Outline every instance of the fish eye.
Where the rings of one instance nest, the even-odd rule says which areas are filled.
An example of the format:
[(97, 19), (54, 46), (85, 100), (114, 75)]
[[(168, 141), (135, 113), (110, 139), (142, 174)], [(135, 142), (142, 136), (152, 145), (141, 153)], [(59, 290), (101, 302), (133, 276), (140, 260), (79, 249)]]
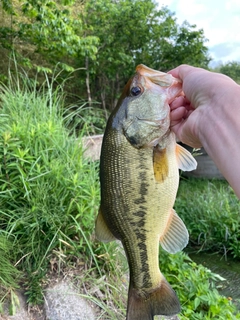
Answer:
[(142, 91), (140, 87), (138, 86), (134, 87), (132, 87), (131, 90), (131, 95), (134, 96), (139, 96), (137, 95), (141, 94)]

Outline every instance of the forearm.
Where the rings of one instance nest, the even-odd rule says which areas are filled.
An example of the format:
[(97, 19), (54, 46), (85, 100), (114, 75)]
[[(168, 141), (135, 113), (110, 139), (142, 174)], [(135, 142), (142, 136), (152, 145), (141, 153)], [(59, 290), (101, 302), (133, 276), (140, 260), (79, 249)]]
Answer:
[(218, 100), (218, 106), (207, 108), (203, 108), (206, 114), (202, 116), (203, 123), (199, 132), (199, 138), (205, 150), (213, 160), (218, 168), (227, 180), (234, 190), (237, 196), (240, 198), (240, 86), (234, 85), (225, 92), (222, 98)]

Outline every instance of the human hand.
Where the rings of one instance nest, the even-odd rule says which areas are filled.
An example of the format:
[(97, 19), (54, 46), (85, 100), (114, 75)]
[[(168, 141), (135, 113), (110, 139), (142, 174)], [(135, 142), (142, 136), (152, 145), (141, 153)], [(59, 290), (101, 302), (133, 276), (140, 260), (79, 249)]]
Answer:
[[(193, 67), (186, 65), (182, 65), (168, 72), (173, 75), (173, 76), (182, 80), (183, 84), (183, 89), (184, 95), (177, 98), (170, 104), (171, 110), (171, 128), (182, 142), (191, 146), (197, 148), (202, 146), (202, 135), (207, 126), (211, 126), (209, 119), (211, 119), (211, 115), (217, 117), (220, 110), (220, 105), (222, 105), (222, 100), (227, 98), (232, 87), (236, 85), (235, 81), (224, 75), (212, 72), (199, 68)], [(222, 117), (219, 117), (220, 122)]]

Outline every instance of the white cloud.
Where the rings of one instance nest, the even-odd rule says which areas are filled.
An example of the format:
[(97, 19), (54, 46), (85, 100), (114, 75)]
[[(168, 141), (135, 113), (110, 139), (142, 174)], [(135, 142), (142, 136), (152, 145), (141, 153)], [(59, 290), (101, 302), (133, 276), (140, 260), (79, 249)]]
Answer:
[(205, 37), (209, 40), (206, 44), (209, 47), (210, 55), (217, 60), (220, 56), (223, 62), (233, 60), (240, 61), (240, 34), (239, 30), (240, 24), (240, 0), (227, 0), (229, 1), (221, 0), (216, 1), (206, 0), (159, 0), (159, 5), (167, 5), (171, 11), (175, 12), (177, 21), (180, 25), (185, 19), (191, 24), (196, 24), (198, 28), (204, 30)]

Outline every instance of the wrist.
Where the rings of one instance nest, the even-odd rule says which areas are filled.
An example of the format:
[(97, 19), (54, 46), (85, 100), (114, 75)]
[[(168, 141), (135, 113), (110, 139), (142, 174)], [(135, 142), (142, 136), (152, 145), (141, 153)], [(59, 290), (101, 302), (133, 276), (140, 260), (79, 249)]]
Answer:
[(222, 91), (221, 88), (217, 88), (218, 93), (213, 91), (210, 101), (205, 105), (198, 108), (199, 114), (198, 119), (198, 123), (195, 134), (199, 139), (206, 150), (210, 148), (212, 143), (217, 141), (220, 136), (222, 143), (232, 143), (228, 140), (232, 137), (234, 129), (240, 127), (239, 109), (240, 111), (240, 86), (235, 83), (231, 83), (231, 85), (225, 86)]

